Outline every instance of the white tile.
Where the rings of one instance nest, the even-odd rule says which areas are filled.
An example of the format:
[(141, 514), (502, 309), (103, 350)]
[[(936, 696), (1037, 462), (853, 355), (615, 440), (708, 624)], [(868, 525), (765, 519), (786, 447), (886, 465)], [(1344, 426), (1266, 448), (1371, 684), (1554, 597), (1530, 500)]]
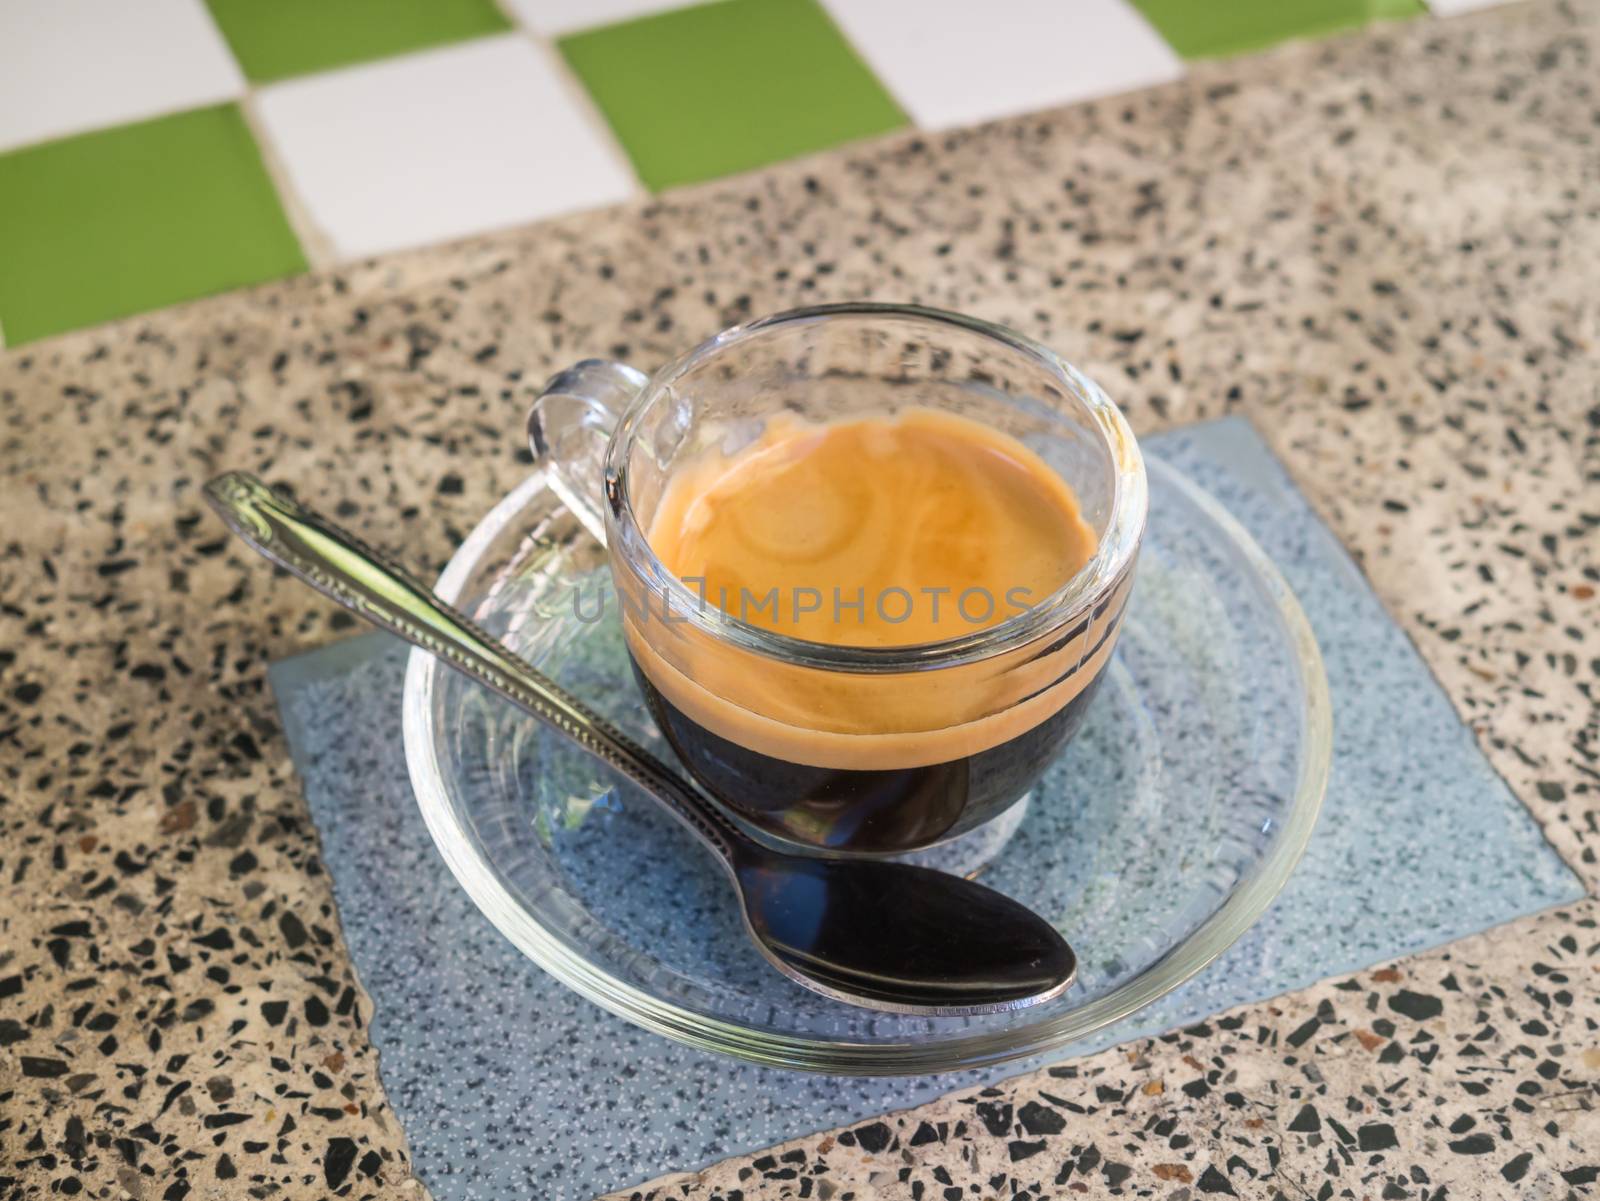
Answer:
[(201, 0), (0, 0), (0, 150), (234, 98), (244, 91), (243, 77)]
[(1446, 17), (1508, 3), (1508, 0), (1426, 0), (1427, 7), (1437, 15)]
[(913, 5), (900, 0), (823, 0), (832, 17), (920, 127), (936, 129), (980, 121), (1124, 91), (1180, 77), (1183, 65), (1171, 49), (1129, 4), (1119, 0), (929, 0)]
[(696, 0), (504, 0), (508, 7), (524, 25), (542, 34), (556, 36), (620, 22), (688, 5)]
[(309, 217), (343, 257), (356, 257), (468, 235), (623, 199), (636, 191), (632, 174), (549, 54), (522, 34), (514, 33), (268, 86), (258, 93), (257, 116)]

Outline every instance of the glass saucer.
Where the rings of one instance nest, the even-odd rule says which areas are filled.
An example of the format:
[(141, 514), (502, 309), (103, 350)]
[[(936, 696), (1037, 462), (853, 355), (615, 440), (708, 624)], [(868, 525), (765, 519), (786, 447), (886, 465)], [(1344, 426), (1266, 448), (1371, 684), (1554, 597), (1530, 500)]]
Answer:
[[(864, 1011), (811, 993), (769, 968), (744, 936), (734, 895), (703, 849), (647, 799), (559, 736), (421, 651), (411, 653), (403, 696), (404, 737), (410, 776), (429, 830), (455, 876), (494, 925), (535, 963), (581, 994), (638, 1025), (698, 1047), (773, 1065), (840, 1074), (920, 1074), (970, 1068), (1062, 1047), (1154, 1001), (1203, 968), (1248, 928), (1278, 893), (1308, 841), (1327, 781), (1332, 732), (1325, 676), (1311, 629), (1287, 585), (1256, 544), (1217, 503), (1170, 467), (1150, 458), (1150, 517), (1129, 612), (1105, 682), (1079, 735), (1053, 762), (1010, 828), (947, 846), (940, 866), (970, 871), (1053, 920), (1080, 953), (1078, 983), (1057, 1001), (1014, 1012), (943, 1019)], [(604, 555), (536, 474), (498, 504), (464, 542), (440, 578), (437, 591), (670, 762), (628, 668), (613, 603), (596, 622), (592, 602), (606, 569)]]

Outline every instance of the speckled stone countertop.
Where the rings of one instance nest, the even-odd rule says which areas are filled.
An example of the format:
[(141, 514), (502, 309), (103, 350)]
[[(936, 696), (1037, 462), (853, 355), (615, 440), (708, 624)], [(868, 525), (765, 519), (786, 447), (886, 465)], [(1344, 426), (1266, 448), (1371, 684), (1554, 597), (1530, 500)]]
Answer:
[(436, 568), (481, 512), (527, 470), (518, 432), (525, 400), (548, 373), (580, 356), (611, 353), (646, 368), (742, 317), (829, 298), (913, 299), (1005, 321), (1050, 342), (1107, 384), (1142, 432), (1232, 410), (1249, 415), (1360, 562), (1504, 775), (1592, 896), (1421, 956), (1236, 1011), (1189, 1029), (648, 1187), (648, 1198), (970, 1198), (1085, 1195), (1412, 1198), (1585, 1195), (1600, 1178), (1600, 719), (1596, 715), (1600, 510), (1600, 8), (1533, 4), (1440, 24), (1420, 22), (1210, 69), (1153, 92), (944, 136), (902, 136), (664, 199), (254, 291), (10, 352), (0, 372), (0, 1196), (299, 1197), (419, 1194), (363, 1028), (372, 1007), (349, 968), (329, 887), (264, 681), (269, 662), (344, 635), (349, 620), (234, 547), (202, 507), (199, 483), (226, 466), (287, 482), (413, 565)]

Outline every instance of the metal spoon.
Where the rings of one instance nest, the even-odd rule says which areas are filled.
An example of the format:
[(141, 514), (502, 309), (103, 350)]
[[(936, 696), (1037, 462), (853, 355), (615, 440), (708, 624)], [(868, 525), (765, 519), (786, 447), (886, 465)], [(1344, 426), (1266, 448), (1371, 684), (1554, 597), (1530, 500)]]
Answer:
[(764, 957), (786, 976), (825, 996), (871, 1009), (920, 1014), (969, 1014), (1027, 1007), (1061, 995), (1073, 982), (1077, 957), (1062, 936), (1043, 918), (995, 890), (958, 876), (888, 860), (832, 859), (779, 853), (748, 838), (676, 773), (404, 572), (342, 529), (290, 501), (248, 474), (230, 471), (206, 485), (207, 498), (231, 529), (257, 550), (342, 605), (489, 687), (631, 779), (695, 834), (727, 871), (739, 895), (746, 927)]

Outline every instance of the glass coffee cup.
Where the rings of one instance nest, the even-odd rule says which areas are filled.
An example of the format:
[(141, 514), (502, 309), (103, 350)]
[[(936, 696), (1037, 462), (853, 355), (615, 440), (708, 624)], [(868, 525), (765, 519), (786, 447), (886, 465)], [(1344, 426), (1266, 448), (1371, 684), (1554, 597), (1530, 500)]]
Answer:
[[(591, 359), (555, 376), (535, 401), (528, 418), (530, 443), (560, 498), (605, 547), (633, 670), (662, 733), (695, 781), (733, 817), (761, 837), (825, 854), (895, 854), (918, 850), (972, 831), (1018, 803), (1081, 724), (1115, 644), (1130, 589), (1148, 505), (1144, 467), (1135, 439), (1117, 408), (1095, 384), (1047, 348), (1006, 329), (965, 316), (917, 307), (858, 303), (794, 310), (727, 330), (648, 377), (622, 364)], [(735, 455), (780, 426), (817, 427), (859, 419), (893, 419), (913, 411), (960, 419), (1016, 441), (1068, 485), (1094, 541), (1088, 561), (1054, 591), (981, 628), (952, 621), (950, 636), (908, 645), (854, 645), (803, 638), (744, 618), (736, 607), (669, 571), (647, 537), (675, 478), (714, 455)]]

